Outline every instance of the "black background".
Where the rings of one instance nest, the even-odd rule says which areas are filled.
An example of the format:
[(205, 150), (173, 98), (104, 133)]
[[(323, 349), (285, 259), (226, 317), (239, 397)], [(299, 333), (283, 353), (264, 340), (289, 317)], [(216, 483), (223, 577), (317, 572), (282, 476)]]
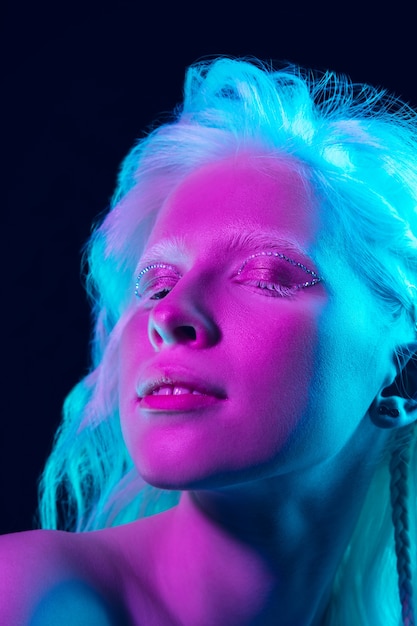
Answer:
[(2, 315), (0, 455), (0, 533), (31, 528), (36, 504), (36, 483), (60, 419), (62, 400), (76, 381), (85, 373), (88, 364), (89, 314), (80, 274), (81, 250), (96, 216), (108, 206), (119, 163), (139, 134), (161, 114), (172, 109), (181, 98), (185, 66), (206, 55), (252, 55), (264, 59), (289, 60), (303, 65), (350, 74), (353, 80), (382, 85), (416, 106), (414, 17), (404, 3), (356, 5), (270, 2), (206, 4), (118, 2), (20, 2), (16, 0), (1, 9), (2, 147), (3, 203), (1, 213), (1, 307)]

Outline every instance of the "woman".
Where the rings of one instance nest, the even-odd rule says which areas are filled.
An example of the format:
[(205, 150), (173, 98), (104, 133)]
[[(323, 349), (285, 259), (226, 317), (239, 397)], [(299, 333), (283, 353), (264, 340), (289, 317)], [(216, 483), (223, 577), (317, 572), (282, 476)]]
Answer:
[(2, 538), (2, 624), (88, 624), (320, 626), (413, 624), (413, 577), (415, 573), (415, 389), (417, 233), (416, 113), (378, 90), (327, 74), (315, 77), (292, 66), (276, 72), (255, 61), (221, 59), (191, 67), (187, 74), (183, 107), (172, 121), (155, 129), (134, 148), (123, 164), (112, 209), (94, 234), (89, 247), (90, 283), (96, 321), (91, 372), (68, 397), (61, 427), (41, 482), (42, 530)]

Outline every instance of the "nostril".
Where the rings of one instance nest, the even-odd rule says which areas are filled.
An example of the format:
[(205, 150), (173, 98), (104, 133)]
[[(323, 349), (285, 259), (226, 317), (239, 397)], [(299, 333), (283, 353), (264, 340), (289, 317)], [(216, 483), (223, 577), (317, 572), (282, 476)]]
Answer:
[(155, 350), (159, 350), (166, 346), (171, 346), (177, 344), (189, 345), (191, 347), (196, 348), (209, 347), (218, 341), (220, 333), (218, 329), (209, 318), (197, 313), (186, 315), (180, 310), (167, 306), (168, 302), (168, 298), (154, 307), (148, 321), (148, 336), (151, 343)]
[(196, 330), (193, 326), (183, 325), (185, 326), (178, 326), (175, 330), (175, 332), (177, 340), (184, 340), (195, 341), (197, 337)]

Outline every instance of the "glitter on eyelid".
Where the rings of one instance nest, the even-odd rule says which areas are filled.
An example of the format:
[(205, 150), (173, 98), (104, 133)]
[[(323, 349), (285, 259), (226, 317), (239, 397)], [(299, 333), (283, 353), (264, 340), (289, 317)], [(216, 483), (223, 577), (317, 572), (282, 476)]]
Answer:
[[(262, 256), (272, 256), (284, 260), (292, 265), (301, 269), (311, 276), (312, 280), (301, 283), (295, 287), (298, 289), (313, 286), (323, 280), (315, 271), (308, 268), (303, 264), (290, 258), (282, 253), (270, 251), (262, 251), (253, 254), (248, 257), (237, 272), (238, 275), (240, 275), (248, 262), (257, 257)], [(148, 265), (141, 270), (137, 276), (135, 284), (135, 296), (140, 297), (139, 288), (141, 278), (148, 272), (153, 269), (161, 268), (162, 269), (172, 269), (179, 277), (180, 275), (176, 269), (172, 265), (160, 262), (156, 262)]]
[(137, 276), (135, 284), (135, 296), (140, 297), (139, 290), (140, 279), (148, 272), (153, 269), (159, 268), (164, 269), (170, 269), (174, 270), (177, 275), (180, 276), (178, 272), (172, 265), (163, 263), (154, 263), (145, 267), (141, 270)]
[(308, 268), (303, 264), (290, 258), (282, 253), (270, 251), (262, 251), (253, 254), (245, 261), (236, 274), (240, 275), (247, 263), (251, 260), (257, 257), (262, 256), (272, 256), (284, 260), (292, 265), (301, 269), (307, 273), (312, 276), (312, 280), (304, 282), (296, 286), (299, 288), (303, 288), (312, 286), (322, 281), (323, 280), (315, 271)]

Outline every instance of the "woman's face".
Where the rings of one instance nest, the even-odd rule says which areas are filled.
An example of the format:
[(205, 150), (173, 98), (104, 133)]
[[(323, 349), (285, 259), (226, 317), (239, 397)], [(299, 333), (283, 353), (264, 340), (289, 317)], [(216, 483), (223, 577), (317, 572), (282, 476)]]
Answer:
[(120, 344), (120, 411), (122, 428), (127, 447), (142, 476), (153, 485), (177, 489), (228, 485), (309, 467), (336, 455), (350, 440), (383, 382), (384, 372), (375, 350), (381, 339), (381, 329), (372, 298), (339, 255), (337, 246), (324, 245), (327, 229), (311, 189), (287, 163), (242, 155), (203, 167), (183, 181), (162, 207), (138, 267), (137, 296)]

